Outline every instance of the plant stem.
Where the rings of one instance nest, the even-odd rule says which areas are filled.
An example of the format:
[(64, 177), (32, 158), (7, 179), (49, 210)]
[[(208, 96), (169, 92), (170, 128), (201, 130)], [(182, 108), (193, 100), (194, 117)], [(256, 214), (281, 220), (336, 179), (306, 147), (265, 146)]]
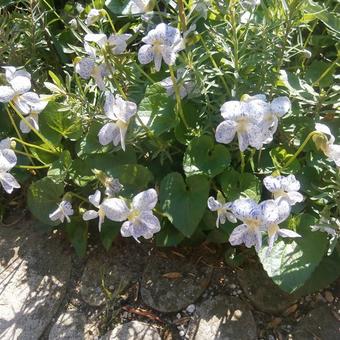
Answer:
[(11, 101), (10, 104), (12, 108), (16, 113), (25, 123), (37, 136), (38, 137), (46, 144), (53, 153), (57, 153), (57, 151), (53, 145), (37, 130), (33, 127), (30, 123), (16, 108), (12, 103)]
[(179, 113), (180, 117), (182, 120), (187, 130), (188, 128), (189, 130), (189, 126), (185, 118), (183, 111), (180, 94), (175, 75), (173, 69), (171, 65), (169, 65), (169, 69), (171, 77), (175, 91), (175, 93), (177, 104), (177, 110)]
[[(10, 138), (22, 144), (26, 150), (25, 146), (26, 146), (38, 149), (45, 152), (52, 154), (55, 154), (55, 152), (53, 152), (47, 149), (45, 149), (37, 145), (32, 144), (25, 142), (24, 141), (14, 137), (12, 138)], [(28, 154), (28, 149), (27, 152)]]
[(19, 165), (15, 166), (16, 168), (29, 169), (39, 169), (48, 168), (52, 165), (50, 164), (45, 164), (47, 165), (35, 166), (31, 166)]
[[(12, 125), (14, 128), (19, 139), (18, 141), (22, 139), (22, 137), (18, 128), (17, 127), (15, 122), (8, 108), (8, 106), (6, 109), (10, 120)], [(24, 144), (23, 147), (26, 153), (29, 154), (28, 150)], [(30, 162), (31, 162), (33, 166), (34, 165), (34, 161), (33, 160), (30, 156), (29, 158)], [(11, 138), (14, 139), (16, 138)]]
[(85, 202), (89, 202), (87, 201), (89, 200), (84, 197), (73, 192), (68, 192), (64, 195), (69, 194), (70, 194), (70, 195), (75, 197)]
[(187, 30), (187, 26), (185, 12), (183, 0), (178, 0), (179, 18), (180, 18), (181, 28), (182, 32), (185, 32)]
[(243, 152), (241, 151), (240, 150), (241, 165), (241, 173), (244, 173), (245, 163), (245, 157)]
[(282, 170), (288, 167), (297, 157), (303, 150), (304, 148), (312, 137), (317, 134), (321, 134), (320, 133), (319, 131), (314, 131), (310, 132), (304, 141), (295, 153), (287, 162), (281, 169)]

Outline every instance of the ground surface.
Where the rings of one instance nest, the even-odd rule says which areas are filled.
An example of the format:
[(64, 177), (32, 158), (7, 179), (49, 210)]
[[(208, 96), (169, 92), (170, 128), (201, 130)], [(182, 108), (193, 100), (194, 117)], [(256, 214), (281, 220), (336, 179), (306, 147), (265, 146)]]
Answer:
[[(106, 252), (99, 246), (90, 246), (86, 258), (78, 259), (60, 233), (48, 235), (34, 228), (35, 221), (0, 227), (0, 339), (11, 339), (101, 339), (105, 340), (118, 339), (126, 340), (191, 339), (201, 340), (220, 339), (238, 340), (247, 339), (323, 339), (327, 340), (340, 339), (340, 281), (320, 292), (298, 299), (279, 290), (266, 276), (259, 266), (252, 261), (240, 268), (232, 268), (226, 265), (223, 258), (225, 248), (205, 244), (197, 248), (155, 249), (151, 243), (139, 244), (129, 239), (118, 239), (110, 252)], [(95, 245), (100, 243), (93, 239)]]

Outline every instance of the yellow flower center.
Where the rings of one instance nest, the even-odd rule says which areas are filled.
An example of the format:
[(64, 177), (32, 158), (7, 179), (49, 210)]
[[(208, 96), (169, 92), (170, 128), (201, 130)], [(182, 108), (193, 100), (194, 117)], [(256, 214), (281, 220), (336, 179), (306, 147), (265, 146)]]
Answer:
[(128, 124), (121, 120), (117, 120), (116, 123), (117, 127), (121, 129), (123, 129), (127, 128)]
[(140, 212), (139, 211), (134, 209), (135, 210), (132, 210), (128, 216), (128, 220), (131, 222), (133, 222), (140, 214)]
[(260, 220), (252, 219), (247, 219), (243, 222), (253, 231), (254, 231), (259, 228), (261, 222)]

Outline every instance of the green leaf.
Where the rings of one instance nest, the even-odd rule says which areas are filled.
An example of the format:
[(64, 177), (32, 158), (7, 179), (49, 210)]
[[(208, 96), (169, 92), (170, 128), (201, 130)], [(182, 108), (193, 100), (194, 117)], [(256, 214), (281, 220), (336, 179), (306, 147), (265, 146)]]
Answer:
[(78, 186), (83, 187), (85, 186), (96, 178), (92, 171), (87, 162), (81, 159), (77, 159), (73, 160), (69, 170), (69, 175), (71, 180)]
[(66, 178), (71, 167), (72, 161), (71, 156), (69, 151), (64, 151), (60, 154), (60, 158), (57, 161), (53, 162), (50, 168), (47, 173), (47, 176), (52, 179), (55, 183), (63, 183)]
[(156, 245), (162, 247), (171, 247), (179, 245), (184, 239), (186, 237), (174, 227), (168, 220), (164, 219), (162, 225), (160, 232), (156, 234), (155, 241), (156, 239)]
[(102, 128), (103, 124), (102, 124), (98, 122), (93, 122), (95, 123), (92, 123), (87, 133), (82, 139), (78, 141), (77, 146), (77, 155), (82, 157), (83, 155), (90, 154), (95, 154), (104, 153), (111, 149), (112, 149), (112, 143), (108, 144), (107, 146), (103, 146), (99, 143), (98, 134), (100, 129)]
[(79, 257), (83, 257), (86, 253), (87, 244), (88, 238), (88, 223), (84, 221), (79, 217), (73, 217), (75, 218), (71, 218), (71, 222), (66, 224), (65, 227), (66, 232), (76, 252)]
[(250, 198), (259, 203), (261, 196), (261, 183), (259, 179), (254, 175), (249, 173), (245, 173), (241, 174), (233, 169), (232, 168), (224, 171), (218, 178), (219, 183), (221, 184), (222, 190), (228, 202), (237, 199), (241, 196)]
[(168, 132), (177, 125), (177, 121), (175, 111), (175, 102), (172, 97), (168, 97), (164, 89), (161, 85), (157, 84), (152, 85), (147, 87), (144, 99), (140, 102), (139, 106), (138, 115), (145, 125), (157, 136), (158, 136), (165, 132)]
[(148, 188), (149, 183), (153, 180), (153, 176), (149, 169), (141, 165), (137, 164), (125, 164), (121, 165), (111, 168), (113, 169), (107, 169), (107, 174), (115, 178), (118, 178), (123, 187), (122, 193), (129, 195), (134, 195), (139, 192)]
[(60, 203), (61, 197), (64, 191), (64, 187), (62, 183), (57, 184), (47, 177), (46, 177), (31, 184), (28, 189), (27, 202), (28, 207), (32, 214), (39, 220), (44, 223), (48, 225), (57, 225), (60, 223), (58, 221), (54, 222), (49, 219), (49, 214), (57, 209), (57, 204)]
[(315, 270), (312, 275), (306, 282), (303, 287), (300, 288), (297, 292), (298, 295), (304, 296), (315, 292), (326, 287), (336, 280), (340, 275), (340, 257), (339, 252), (335, 251), (329, 256), (325, 256), (321, 261)]
[(101, 227), (100, 238), (105, 249), (109, 250), (111, 246), (113, 241), (117, 236), (120, 232), (121, 225), (122, 223), (115, 222), (108, 220), (106, 220), (102, 225)]
[(296, 230), (302, 237), (291, 240), (287, 239), (277, 241), (269, 255), (266, 254), (268, 247), (263, 247), (259, 253), (259, 257), (262, 264), (267, 273), (280, 288), (290, 293), (294, 292), (301, 287), (310, 277), (322, 259), (327, 249), (327, 238), (325, 234), (311, 231), (310, 226), (314, 224), (316, 220), (312, 215), (305, 214), (291, 219), (289, 222), (290, 226), (295, 226)]
[(75, 140), (79, 139), (82, 135), (82, 121), (71, 112), (62, 110), (62, 108), (59, 103), (54, 102), (50, 102), (45, 109), (39, 116), (39, 124), (41, 133), (50, 141), (55, 144), (59, 144), (62, 138), (66, 138), (68, 139)]
[(214, 144), (214, 139), (210, 136), (204, 135), (206, 136), (195, 137), (190, 143), (184, 155), (183, 163), (183, 167), (185, 172), (187, 176), (190, 176), (198, 174), (204, 174), (212, 178), (219, 174), (223, 172), (230, 163), (230, 156), (229, 152), (225, 146), (218, 144)]
[(189, 238), (194, 233), (203, 215), (206, 208), (209, 191), (209, 183), (206, 177), (202, 175), (195, 175), (188, 178), (185, 183), (181, 174), (175, 172), (169, 174), (163, 178), (160, 187), (160, 201), (162, 209), (166, 214), (171, 223), (182, 233)]

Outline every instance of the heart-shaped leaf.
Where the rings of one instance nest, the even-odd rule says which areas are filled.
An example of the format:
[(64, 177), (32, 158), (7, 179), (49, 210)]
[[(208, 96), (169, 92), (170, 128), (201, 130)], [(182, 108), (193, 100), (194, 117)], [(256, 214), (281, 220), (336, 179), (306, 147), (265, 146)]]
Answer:
[(49, 219), (49, 214), (57, 209), (57, 204), (60, 203), (61, 197), (64, 191), (64, 185), (61, 183), (57, 184), (47, 177), (46, 177), (31, 184), (28, 190), (27, 201), (28, 206), (32, 214), (39, 220), (44, 223), (48, 225), (56, 225), (60, 222), (54, 222)]
[(209, 181), (204, 175), (196, 175), (189, 177), (185, 183), (181, 174), (175, 172), (169, 174), (163, 178), (160, 187), (160, 201), (162, 209), (167, 215), (171, 223), (186, 236), (189, 237), (194, 233), (199, 223), (202, 218), (207, 204), (207, 200), (209, 193)]
[(205, 135), (206, 136), (195, 137), (190, 143), (188, 147), (184, 156), (183, 163), (183, 167), (185, 172), (187, 176), (190, 176), (198, 174), (204, 174), (212, 178), (219, 174), (223, 172), (230, 163), (230, 156), (229, 152), (225, 146), (219, 144), (215, 144), (213, 138), (209, 136)]
[(315, 217), (305, 214), (290, 220), (289, 225), (296, 225), (296, 231), (303, 237), (292, 240), (281, 240), (277, 241), (269, 255), (267, 255), (267, 251), (268, 247), (263, 247), (259, 254), (260, 260), (269, 277), (282, 289), (290, 293), (294, 292), (302, 286), (310, 277), (322, 259), (327, 249), (327, 238), (325, 233), (312, 232), (309, 226), (315, 224)]

